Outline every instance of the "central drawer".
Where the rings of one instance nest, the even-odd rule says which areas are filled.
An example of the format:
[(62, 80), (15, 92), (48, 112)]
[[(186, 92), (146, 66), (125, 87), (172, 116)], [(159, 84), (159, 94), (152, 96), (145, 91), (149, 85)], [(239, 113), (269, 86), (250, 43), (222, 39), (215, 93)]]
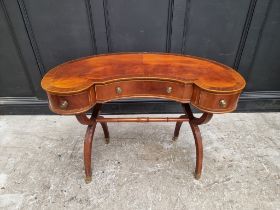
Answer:
[(100, 102), (112, 100), (121, 98), (138, 97), (151, 97), (166, 98), (174, 100), (186, 102), (190, 100), (192, 93), (192, 84), (186, 84), (178, 82), (165, 81), (153, 80), (129, 80), (127, 81), (119, 81), (106, 84), (98, 85), (95, 86), (96, 96), (96, 100)]

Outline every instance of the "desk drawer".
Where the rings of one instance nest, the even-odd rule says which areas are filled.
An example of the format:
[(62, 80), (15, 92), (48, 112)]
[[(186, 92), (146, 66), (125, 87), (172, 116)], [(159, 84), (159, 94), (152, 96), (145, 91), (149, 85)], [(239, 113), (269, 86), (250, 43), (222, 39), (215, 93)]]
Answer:
[(68, 114), (79, 113), (84, 112), (91, 108), (95, 102), (93, 87), (89, 89), (80, 93), (75, 94), (71, 95), (58, 95), (48, 94), (49, 103), (50, 109), (56, 113), (61, 114)]
[(129, 81), (120, 81), (102, 85), (95, 85), (96, 96), (96, 100), (101, 102), (102, 101), (107, 101), (115, 99), (133, 97), (151, 97), (166, 98), (181, 101), (189, 101), (191, 97), (192, 93), (192, 84), (187, 84), (176, 82), (167, 81), (147, 80), (133, 80)]
[(208, 111), (214, 113), (221, 113), (228, 112), (232, 111), (236, 109), (238, 100), (240, 95), (240, 93), (214, 93), (202, 90), (198, 90), (194, 96), (197, 99), (192, 100), (192, 104), (200, 109), (204, 111)]

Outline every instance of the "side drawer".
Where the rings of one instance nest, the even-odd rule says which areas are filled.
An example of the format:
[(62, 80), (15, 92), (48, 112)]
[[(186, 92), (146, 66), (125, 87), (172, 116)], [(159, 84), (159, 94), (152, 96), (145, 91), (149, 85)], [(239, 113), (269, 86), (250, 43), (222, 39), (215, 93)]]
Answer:
[(49, 105), (50, 109), (54, 112), (60, 114), (76, 114), (84, 112), (90, 109), (95, 103), (95, 99), (94, 94), (92, 86), (91, 88), (83, 92), (71, 95), (56, 95), (48, 93)]
[(138, 97), (151, 97), (166, 98), (175, 100), (180, 101), (190, 101), (192, 93), (192, 84), (187, 84), (176, 82), (167, 81), (149, 80), (130, 80), (128, 81), (122, 81), (114, 82), (107, 84), (97, 85), (95, 86), (96, 98), (98, 102), (108, 101), (121, 98)]
[(192, 99), (192, 104), (198, 108), (204, 111), (214, 113), (222, 113), (234, 111), (236, 109), (240, 94), (241, 93), (214, 93), (202, 90), (201, 90), (193, 92), (195, 93)]

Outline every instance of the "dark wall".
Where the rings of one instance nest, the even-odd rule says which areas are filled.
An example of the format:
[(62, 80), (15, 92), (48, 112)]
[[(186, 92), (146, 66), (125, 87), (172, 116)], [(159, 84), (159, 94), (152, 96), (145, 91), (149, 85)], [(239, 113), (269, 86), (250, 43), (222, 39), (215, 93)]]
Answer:
[[(244, 76), (248, 84), (239, 104), (238, 111), (280, 111), (280, 0), (274, 0), (150, 0), (49, 0), (45, 1), (31, 0), (0, 0), (0, 114), (49, 113), (45, 94), (40, 87), (40, 81), (43, 75), (51, 68), (59, 64), (72, 59), (93, 54), (116, 52), (137, 51), (170, 52), (195, 55), (216, 60), (234, 68)], [(127, 109), (130, 113), (146, 112), (176, 112), (180, 109), (177, 104), (161, 100), (137, 100), (124, 104), (124, 102), (115, 102), (105, 107), (105, 112), (120, 113)]]

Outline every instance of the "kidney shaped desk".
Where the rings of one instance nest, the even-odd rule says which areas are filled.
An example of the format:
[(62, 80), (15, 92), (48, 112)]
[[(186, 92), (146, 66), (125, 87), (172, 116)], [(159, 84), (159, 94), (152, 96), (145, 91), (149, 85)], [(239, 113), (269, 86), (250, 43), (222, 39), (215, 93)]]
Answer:
[[(84, 142), (84, 151), (85, 179), (87, 183), (91, 181), (91, 155), (92, 141), (95, 129), (97, 123), (101, 123), (107, 144), (109, 141), (109, 135), (107, 122), (176, 122), (173, 141), (178, 137), (180, 128), (183, 122), (189, 122), (192, 131), (194, 136), (196, 148), (196, 163), (195, 176), (197, 179), (201, 176), (203, 153), (201, 134), (198, 125), (206, 123), (212, 118), (213, 113), (222, 113), (231, 112), (236, 109), (237, 103), (240, 95), (245, 85), (245, 82), (241, 75), (231, 68), (211, 60), (196, 57), (173, 54), (153, 53), (123, 53), (119, 54), (112, 54), (93, 56), (71, 61), (60, 65), (50, 70), (44, 77), (41, 84), (48, 96), (50, 109), (57, 114), (68, 115), (75, 115), (79, 122), (85, 125), (88, 125)], [(181, 103), (183, 108), (184, 114), (177, 118), (150, 118), (146, 117), (134, 118), (105, 118), (99, 115), (102, 104), (114, 100), (124, 98), (138, 98), (146, 97), (170, 99)], [(189, 104), (204, 112), (200, 118), (194, 117)], [(92, 114), (90, 118), (86, 117), (86, 112), (92, 108)]]

